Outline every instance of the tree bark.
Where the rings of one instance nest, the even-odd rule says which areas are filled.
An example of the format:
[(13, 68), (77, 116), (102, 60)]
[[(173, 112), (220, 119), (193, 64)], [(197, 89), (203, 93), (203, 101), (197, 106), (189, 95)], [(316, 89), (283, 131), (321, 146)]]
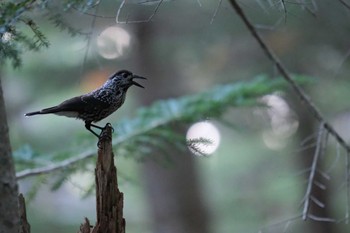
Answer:
[(11, 150), (9, 136), (9, 132), (7, 123), (6, 110), (4, 101), (1, 80), (0, 76), (0, 201), (0, 233), (18, 233), (20, 224), (19, 218), (18, 203), (18, 188), (15, 173), (14, 165)]
[(28, 222), (27, 218), (26, 209), (25, 200), (23, 194), (21, 193), (18, 198), (19, 202), (19, 214), (21, 223), (20, 226), (20, 233), (30, 233), (30, 224)]
[[(101, 134), (98, 144), (99, 147), (98, 152), (98, 157), (95, 170), (96, 192), (96, 202), (97, 222), (91, 233), (125, 233), (125, 220), (123, 217), (123, 193), (120, 192), (118, 187), (117, 174), (116, 168), (114, 164), (114, 156), (112, 150), (112, 127), (108, 123)], [(90, 225), (89, 220), (85, 217), (85, 223), (82, 224), (78, 233), (90, 233)]]

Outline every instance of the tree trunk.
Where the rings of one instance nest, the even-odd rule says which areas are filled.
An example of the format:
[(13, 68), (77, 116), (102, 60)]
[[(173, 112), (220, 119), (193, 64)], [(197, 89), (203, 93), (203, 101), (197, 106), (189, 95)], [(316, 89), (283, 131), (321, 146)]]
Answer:
[(0, 201), (0, 233), (18, 233), (20, 224), (19, 218), (18, 203), (18, 188), (15, 173), (14, 165), (11, 150), (9, 138), (9, 134), (6, 115), (6, 110), (3, 95), (1, 81), (1, 76), (0, 78)]
[[(209, 232), (209, 216), (205, 206), (200, 188), (196, 166), (195, 157), (188, 152), (180, 151), (173, 145), (169, 145), (166, 150), (167, 154), (162, 154), (160, 150), (155, 150), (151, 158), (147, 159), (143, 165), (143, 177), (151, 211), (154, 228), (153, 232), (158, 233), (191, 233), (198, 232), (205, 233)], [(139, 50), (137, 58), (143, 74), (153, 74), (150, 78), (152, 86), (146, 87), (146, 96), (142, 96), (143, 104), (149, 104), (154, 101), (161, 98), (166, 98), (180, 95), (180, 89), (184, 90), (183, 84), (178, 76), (177, 67), (167, 66), (165, 62), (156, 61), (152, 56), (156, 49), (159, 49), (155, 44), (159, 35), (155, 22), (137, 27), (138, 33), (138, 38), (142, 38), (142, 43), (139, 44)], [(166, 167), (152, 158), (166, 158), (171, 161), (171, 166)], [(185, 137), (186, 131), (174, 125), (174, 129)]]

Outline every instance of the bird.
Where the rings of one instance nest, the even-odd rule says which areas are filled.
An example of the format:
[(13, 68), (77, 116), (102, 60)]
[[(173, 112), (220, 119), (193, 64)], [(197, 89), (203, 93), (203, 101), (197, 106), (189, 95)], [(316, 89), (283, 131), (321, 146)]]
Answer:
[(127, 91), (133, 85), (143, 88), (145, 87), (133, 80), (135, 79), (147, 79), (144, 77), (136, 75), (127, 70), (119, 70), (109, 77), (107, 81), (100, 87), (88, 93), (68, 99), (55, 106), (32, 112), (26, 113), (25, 116), (30, 116), (44, 114), (54, 114), (62, 116), (71, 117), (85, 121), (85, 128), (100, 139), (100, 137), (91, 127), (103, 130), (104, 128), (97, 125), (93, 124), (107, 117), (120, 108), (123, 104), (125, 100)]

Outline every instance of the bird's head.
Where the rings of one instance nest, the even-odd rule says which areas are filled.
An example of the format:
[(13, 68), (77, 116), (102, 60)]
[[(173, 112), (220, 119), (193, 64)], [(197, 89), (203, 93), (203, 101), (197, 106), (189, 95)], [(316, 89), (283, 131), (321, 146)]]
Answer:
[(134, 80), (135, 79), (147, 79), (144, 77), (138, 76), (127, 70), (121, 70), (117, 72), (112, 76), (109, 79), (115, 83), (118, 88), (128, 89), (128, 88), (133, 85), (143, 88), (145, 88)]

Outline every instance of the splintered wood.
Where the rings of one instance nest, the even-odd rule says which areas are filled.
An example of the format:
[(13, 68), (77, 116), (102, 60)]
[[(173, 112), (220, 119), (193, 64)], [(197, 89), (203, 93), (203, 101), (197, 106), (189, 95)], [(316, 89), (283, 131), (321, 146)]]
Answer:
[[(114, 164), (114, 156), (112, 150), (112, 129), (110, 125), (106, 125), (101, 134), (98, 144), (98, 157), (95, 171), (96, 193), (96, 201), (97, 223), (90, 232), (95, 233), (125, 233), (125, 220), (123, 217), (123, 193), (119, 192), (116, 172), (116, 168)], [(87, 218), (81, 227), (79, 233), (87, 233), (87, 227), (91, 227)]]

